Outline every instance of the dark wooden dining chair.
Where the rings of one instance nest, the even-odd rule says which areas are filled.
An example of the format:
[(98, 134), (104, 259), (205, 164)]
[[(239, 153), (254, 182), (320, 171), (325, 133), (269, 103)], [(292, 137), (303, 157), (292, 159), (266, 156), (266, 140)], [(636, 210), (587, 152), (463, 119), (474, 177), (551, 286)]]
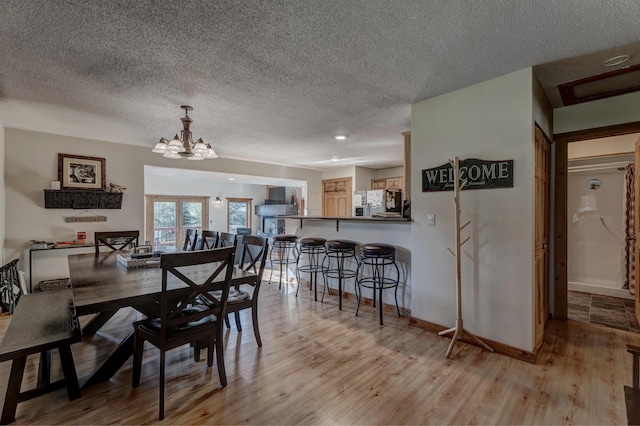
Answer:
[(197, 230), (191, 229), (187, 229), (185, 233), (185, 239), (182, 250), (185, 251), (193, 251), (195, 250), (198, 239), (198, 234)]
[(0, 303), (2, 307), (0, 311), (4, 310), (8, 311), (12, 316), (17, 303), (22, 294), (22, 289), (19, 282), (18, 264), (19, 260), (15, 259), (0, 268)]
[[(228, 317), (233, 311), (238, 332), (242, 332), (240, 316), (240, 311), (246, 309), (251, 309), (253, 328), (256, 341), (258, 346), (262, 346), (261, 338), (259, 333), (258, 310), (259, 291), (263, 275), (268, 254), (268, 239), (256, 236), (243, 236), (242, 241), (243, 248), (238, 268), (253, 272), (256, 276), (242, 283), (238, 283), (230, 290), (225, 321), (228, 328), (230, 328), (230, 323)], [(194, 359), (198, 360), (199, 356), (198, 352), (203, 345), (195, 347)], [(219, 296), (219, 292), (213, 294)], [(209, 303), (206, 299), (203, 303)]]
[(216, 248), (218, 243), (218, 231), (203, 230), (199, 245), (198, 245), (197, 249), (202, 250), (208, 250)]
[[(159, 306), (159, 316), (134, 323), (134, 351), (132, 384), (134, 388), (139, 386), (144, 344), (145, 340), (160, 349), (159, 389), (159, 420), (164, 419), (165, 373), (165, 351), (196, 341), (206, 342), (208, 350), (207, 357), (207, 366), (213, 366), (213, 352), (215, 348), (220, 385), (225, 387), (227, 383), (224, 362), (222, 331), (222, 323), (217, 319), (226, 316), (227, 303), (233, 270), (234, 247), (222, 249), (171, 254), (163, 254), (160, 259), (162, 271), (162, 287)], [(196, 304), (197, 300), (207, 300), (207, 304)], [(177, 290), (175, 289), (186, 284), (188, 288)]]
[(217, 247), (229, 247), (233, 246), (235, 247), (237, 243), (237, 236), (238, 235), (224, 232), (219, 232), (218, 240), (218, 244)]
[(122, 250), (133, 245), (137, 246), (140, 232), (136, 230), (137, 231), (117, 231), (95, 232), (94, 236), (95, 256), (99, 255), (101, 246), (106, 246), (115, 251)]

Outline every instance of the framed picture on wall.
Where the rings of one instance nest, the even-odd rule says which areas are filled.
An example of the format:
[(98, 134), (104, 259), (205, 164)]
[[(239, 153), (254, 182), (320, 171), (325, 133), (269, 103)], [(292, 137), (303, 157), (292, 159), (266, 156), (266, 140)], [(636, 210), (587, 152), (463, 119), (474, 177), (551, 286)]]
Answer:
[(62, 189), (105, 190), (105, 159), (101, 158), (64, 154), (58, 153), (58, 179), (61, 183)]

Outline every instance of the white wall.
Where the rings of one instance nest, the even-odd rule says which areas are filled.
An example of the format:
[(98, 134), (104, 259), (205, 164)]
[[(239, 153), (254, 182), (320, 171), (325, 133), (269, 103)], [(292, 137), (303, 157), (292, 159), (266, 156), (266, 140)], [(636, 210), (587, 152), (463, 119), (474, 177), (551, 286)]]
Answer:
[(554, 133), (556, 134), (587, 129), (640, 121), (640, 92), (632, 93), (610, 98), (578, 104), (560, 108), (554, 109)]
[[(5, 254), (6, 258), (20, 257), (20, 269), (28, 270), (28, 240), (66, 241), (75, 239), (77, 231), (86, 231), (91, 241), (93, 232), (106, 230), (144, 229), (144, 165), (205, 170), (248, 175), (278, 177), (308, 182), (308, 201), (310, 208), (320, 208), (321, 202), (321, 173), (317, 171), (221, 158), (198, 162), (169, 160), (151, 152), (150, 147), (145, 147), (6, 128), (4, 167), (6, 207)], [(107, 222), (65, 223), (63, 217), (77, 215), (80, 211), (68, 209), (44, 209), (44, 189), (49, 188), (51, 181), (57, 180), (57, 153), (63, 153), (106, 158), (106, 181), (126, 185), (122, 209), (110, 210), (91, 210), (95, 213), (107, 216)], [(34, 262), (34, 284), (41, 279), (68, 276), (66, 257), (69, 252), (80, 253), (75, 250), (58, 250), (54, 253), (37, 253), (38, 258)], [(46, 256), (52, 256), (48, 263)]]
[(354, 191), (365, 191), (371, 189), (371, 180), (375, 178), (377, 170), (372, 169), (363, 167), (355, 167), (356, 183), (353, 188)]
[[(260, 226), (260, 216), (255, 215), (255, 206), (263, 203), (265, 198), (266, 185), (260, 185), (236, 183), (218, 182), (207, 179), (203, 179), (157, 176), (145, 176), (144, 194), (164, 195), (210, 196), (209, 211), (209, 218), (204, 229), (227, 231), (227, 197), (252, 199), (251, 223), (252, 233), (257, 233)], [(215, 205), (214, 201), (217, 196), (223, 201), (220, 205)]]
[(404, 175), (404, 169), (401, 165), (400, 167), (396, 167), (376, 170), (375, 173), (374, 179), (380, 178), (401, 177)]
[[(439, 166), (455, 156), (493, 160), (514, 159), (514, 188), (462, 191), (461, 196), (462, 223), (472, 221), (461, 235), (472, 237), (462, 250), (462, 285), (463, 317), (468, 330), (480, 336), (528, 351), (533, 350), (533, 161), (533, 116), (532, 69), (525, 69), (412, 105), (412, 249), (412, 315), (417, 318), (444, 326), (454, 326), (456, 317), (455, 274), (455, 259), (446, 249), (454, 244), (454, 204), (452, 192), (421, 193), (421, 173), (423, 169)], [(426, 226), (426, 214), (436, 214), (436, 226)]]
[(604, 138), (581, 141), (567, 144), (568, 151), (568, 159), (603, 156), (627, 153), (633, 153), (635, 149), (635, 142), (640, 136), (638, 133)]

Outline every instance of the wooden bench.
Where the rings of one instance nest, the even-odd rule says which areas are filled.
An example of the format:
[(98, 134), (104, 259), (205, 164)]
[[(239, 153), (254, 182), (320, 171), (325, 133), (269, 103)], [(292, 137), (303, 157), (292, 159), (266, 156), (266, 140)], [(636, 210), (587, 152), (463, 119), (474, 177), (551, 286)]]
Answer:
[[(66, 387), (70, 401), (80, 397), (80, 390), (70, 345), (81, 340), (81, 333), (75, 312), (71, 289), (22, 295), (10, 323), (0, 345), (0, 362), (12, 360), (12, 365), (0, 423), (7, 424), (15, 420), (17, 404), (65, 387)], [(41, 353), (37, 387), (22, 393), (20, 390), (28, 355)], [(64, 379), (50, 384), (50, 352), (53, 348), (59, 350)]]

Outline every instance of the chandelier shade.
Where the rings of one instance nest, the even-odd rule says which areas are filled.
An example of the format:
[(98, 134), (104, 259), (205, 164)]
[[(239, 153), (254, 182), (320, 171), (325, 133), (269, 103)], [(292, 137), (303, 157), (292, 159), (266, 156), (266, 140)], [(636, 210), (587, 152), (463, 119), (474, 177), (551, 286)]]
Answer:
[(183, 129), (180, 134), (180, 138), (177, 134), (170, 141), (165, 138), (161, 137), (159, 142), (153, 147), (152, 152), (162, 154), (164, 158), (177, 159), (185, 158), (189, 160), (201, 160), (218, 158), (210, 144), (205, 144), (201, 137), (194, 143), (190, 127), (193, 121), (188, 115), (189, 111), (193, 110), (192, 106), (182, 105), (181, 108), (185, 110), (185, 116), (181, 118), (183, 125)]

